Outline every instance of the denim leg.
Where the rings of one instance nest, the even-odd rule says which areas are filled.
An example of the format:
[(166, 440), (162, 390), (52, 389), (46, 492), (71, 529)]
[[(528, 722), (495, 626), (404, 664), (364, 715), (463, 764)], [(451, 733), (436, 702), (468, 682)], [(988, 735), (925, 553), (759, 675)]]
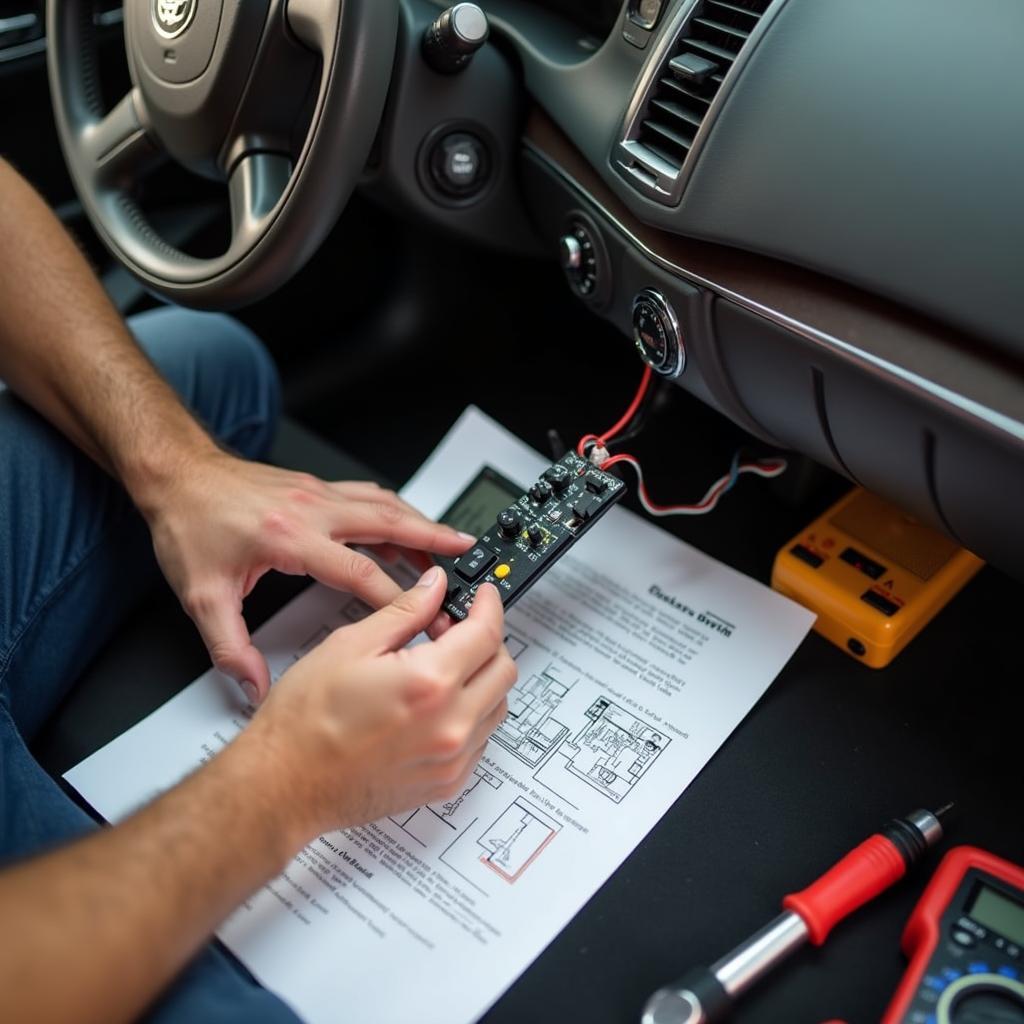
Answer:
[[(29, 742), (85, 666), (108, 641), (133, 606), (159, 578), (147, 528), (121, 487), (58, 435), (54, 429), (11, 394), (0, 394), (0, 700), (8, 700), (11, 716)], [(224, 443), (250, 457), (264, 456), (272, 440), (278, 409), (278, 383), (271, 359), (249, 330), (229, 318), (163, 307), (134, 318), (129, 324), (154, 363), (195, 413)]]
[[(33, 759), (6, 708), (0, 702), (0, 866), (82, 836), (96, 828), (94, 822), (74, 804)], [(250, 979), (217, 946), (207, 945), (143, 1015), (144, 1024), (298, 1024), (298, 1018), (279, 998)], [(157, 944), (161, 937), (155, 933), (150, 940)]]
[[(54, 708), (82, 668), (111, 637), (131, 607), (159, 577), (147, 530), (122, 489), (10, 393), (0, 393), (0, 863), (32, 855), (96, 827), (34, 761), (25, 743)], [(229, 318), (165, 308), (132, 319), (130, 325), (143, 348), (186, 403), (221, 441), (249, 458), (266, 455), (275, 427), (279, 400), (276, 373), (266, 351), (246, 328)], [(244, 978), (221, 952), (208, 947), (161, 998), (146, 1018), (154, 1024), (200, 1021), (249, 1021), (259, 1024), (294, 1023), (296, 1018), (277, 998)]]

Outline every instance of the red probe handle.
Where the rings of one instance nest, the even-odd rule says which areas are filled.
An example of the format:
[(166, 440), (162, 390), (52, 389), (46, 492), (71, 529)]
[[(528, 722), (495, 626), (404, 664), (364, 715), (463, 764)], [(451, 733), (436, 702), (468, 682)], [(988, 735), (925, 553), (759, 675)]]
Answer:
[(875, 834), (856, 847), (807, 888), (784, 898), (783, 906), (799, 915), (808, 927), (810, 941), (815, 945), (823, 944), (833, 927), (844, 918), (898, 881), (906, 872), (905, 861), (895, 845), (881, 834)]

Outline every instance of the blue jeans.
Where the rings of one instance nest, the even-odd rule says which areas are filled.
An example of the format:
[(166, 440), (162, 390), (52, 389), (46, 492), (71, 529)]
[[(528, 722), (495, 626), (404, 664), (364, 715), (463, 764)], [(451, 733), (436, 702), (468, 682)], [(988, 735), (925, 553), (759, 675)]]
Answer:
[[(10, 393), (0, 393), (0, 864), (31, 855), (91, 831), (96, 826), (37, 764), (26, 746), (89, 661), (113, 635), (131, 608), (160, 577), (146, 527), (122, 488), (77, 451), (51, 427)], [(188, 406), (225, 445), (250, 458), (265, 457), (275, 429), (279, 399), (277, 375), (267, 352), (246, 328), (229, 318), (163, 307), (134, 318), (128, 323), (145, 351)], [(150, 1022), (296, 1022), (296, 1017), (274, 996), (248, 979), (215, 947), (203, 952), (148, 1012)]]

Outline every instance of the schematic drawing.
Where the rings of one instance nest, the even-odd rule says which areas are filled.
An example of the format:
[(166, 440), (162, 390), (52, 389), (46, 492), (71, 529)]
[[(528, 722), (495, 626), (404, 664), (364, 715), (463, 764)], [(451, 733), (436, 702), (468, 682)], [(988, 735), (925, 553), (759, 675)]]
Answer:
[(469, 797), (478, 786), (485, 785), (497, 791), (503, 782), (487, 771), (482, 765), (478, 765), (473, 774), (459, 794), (444, 803), (424, 805), (403, 816), (389, 818), (398, 826), (421, 845), (425, 847), (439, 840), (450, 841), (452, 835), (461, 831), (473, 823), (477, 818), (471, 813)]
[(476, 841), (485, 852), (479, 857), (481, 862), (510, 884), (516, 882), (523, 873), (528, 868), (560, 830), (560, 826), (520, 796)]
[[(561, 829), (561, 825), (523, 797), (518, 797), (481, 833), (476, 819), (456, 835), (437, 858), (471, 886), (485, 896), (492, 895), (495, 876), (508, 884), (516, 882)], [(489, 879), (492, 883), (489, 892), (487, 887)]]
[(504, 641), (506, 647), (513, 660), (517, 660), (525, 651), (529, 645), (523, 640), (511, 632), (505, 636)]
[(585, 714), (587, 721), (576, 735), (562, 744), (556, 756), (535, 773), (534, 778), (554, 793), (568, 799), (561, 791), (566, 788), (566, 772), (584, 782), (616, 803), (624, 799), (670, 742), (663, 734), (605, 697), (592, 702)]
[(517, 683), (508, 696), (509, 710), (507, 716), (492, 735), (492, 740), (534, 769), (545, 760), (570, 733), (570, 729), (554, 717), (562, 701), (573, 686), (557, 678), (555, 666), (551, 665), (538, 675), (532, 675)]

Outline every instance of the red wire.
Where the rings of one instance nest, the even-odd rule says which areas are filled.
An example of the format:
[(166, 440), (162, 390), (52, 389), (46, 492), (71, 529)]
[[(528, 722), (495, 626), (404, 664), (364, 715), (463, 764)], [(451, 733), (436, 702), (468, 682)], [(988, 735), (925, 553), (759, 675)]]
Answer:
[(652, 378), (652, 370), (650, 366), (645, 366), (639, 387), (631, 403), (622, 417), (607, 431), (599, 436), (603, 445), (609, 438), (613, 437), (623, 429), (634, 416), (646, 393)]
[(652, 376), (652, 371), (649, 366), (645, 366), (639, 387), (631, 403), (621, 418), (610, 428), (602, 434), (598, 435), (589, 434), (580, 439), (577, 448), (577, 454), (583, 457), (585, 445), (590, 441), (596, 441), (603, 446), (626, 426), (636, 413), (648, 390)]

